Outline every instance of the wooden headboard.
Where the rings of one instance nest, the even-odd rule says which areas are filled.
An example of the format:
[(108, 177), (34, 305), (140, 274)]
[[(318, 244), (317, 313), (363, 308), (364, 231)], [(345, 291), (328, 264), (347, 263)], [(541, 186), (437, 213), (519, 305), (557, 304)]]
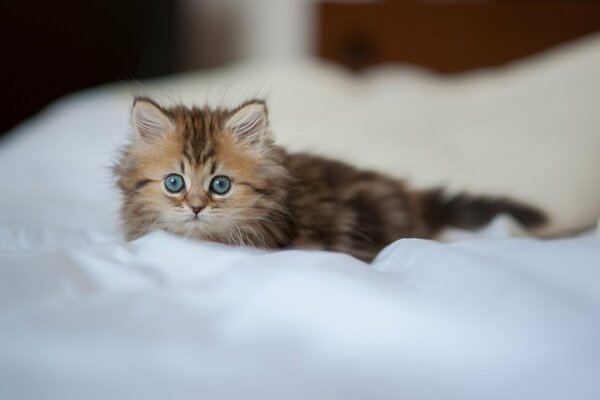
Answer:
[(471, 1), (441, 0), (390, 0), (361, 3), (322, 2), (318, 5), (319, 19), (319, 56), (334, 61), (354, 70), (359, 70), (374, 64), (397, 62), (419, 65), (438, 72), (453, 73), (478, 68), (496, 66), (600, 30), (600, 0), (475, 0)]

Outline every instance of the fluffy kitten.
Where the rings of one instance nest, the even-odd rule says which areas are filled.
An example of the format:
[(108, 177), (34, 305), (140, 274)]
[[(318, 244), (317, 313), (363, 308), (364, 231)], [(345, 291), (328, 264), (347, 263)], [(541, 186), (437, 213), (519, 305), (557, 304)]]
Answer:
[(265, 102), (258, 100), (249, 101), (234, 110), (182, 107), (164, 108), (148, 98), (135, 98), (131, 113), (133, 133), (130, 143), (124, 148), (114, 171), (124, 198), (122, 209), (123, 226), (128, 239), (135, 239), (151, 231), (160, 229), (186, 237), (230, 244), (271, 248), (294, 247), (344, 252), (364, 260), (371, 260), (384, 246), (397, 239), (407, 237), (430, 238), (446, 225), (473, 228), (483, 225), (498, 213), (508, 212), (528, 228), (544, 223), (544, 215), (535, 209), (505, 199), (473, 198), (462, 195), (449, 200), (444, 199), (440, 191), (416, 191), (408, 189), (403, 182), (372, 171), (359, 170), (347, 164), (308, 154), (291, 154), (274, 144), (268, 128), (268, 117)]

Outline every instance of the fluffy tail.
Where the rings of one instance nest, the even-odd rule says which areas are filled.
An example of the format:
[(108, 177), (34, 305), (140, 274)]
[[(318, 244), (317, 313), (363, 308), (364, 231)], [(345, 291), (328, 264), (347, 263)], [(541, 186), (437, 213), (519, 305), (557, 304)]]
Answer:
[(494, 217), (499, 214), (505, 213), (510, 215), (527, 228), (534, 228), (543, 225), (547, 220), (546, 215), (541, 211), (531, 206), (505, 198), (495, 198), (462, 194), (449, 198), (443, 195), (442, 190), (432, 190), (423, 193), (422, 197), (423, 215), (428, 227), (435, 231), (445, 226), (452, 226), (465, 229), (474, 229), (485, 225)]

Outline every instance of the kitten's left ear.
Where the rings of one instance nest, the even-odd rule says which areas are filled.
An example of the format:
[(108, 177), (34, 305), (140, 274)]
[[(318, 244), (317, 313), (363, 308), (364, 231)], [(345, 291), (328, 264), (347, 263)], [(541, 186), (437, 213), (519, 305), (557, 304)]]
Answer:
[(259, 143), (268, 136), (268, 113), (266, 105), (264, 101), (254, 100), (244, 104), (232, 113), (226, 123), (226, 127), (232, 131), (241, 141), (251, 144)]
[(149, 98), (137, 97), (134, 101), (131, 111), (131, 120), (136, 136), (140, 138), (147, 143), (154, 143), (156, 140), (165, 136), (174, 130), (174, 126), (170, 119), (159, 105)]

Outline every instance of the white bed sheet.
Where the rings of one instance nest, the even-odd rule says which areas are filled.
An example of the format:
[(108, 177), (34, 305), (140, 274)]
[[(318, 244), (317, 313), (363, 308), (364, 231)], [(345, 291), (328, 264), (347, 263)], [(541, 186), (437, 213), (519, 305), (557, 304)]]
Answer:
[[(108, 87), (69, 97), (17, 128), (0, 146), (0, 398), (104, 398), (246, 398), (541, 399), (600, 399), (600, 241), (591, 233), (568, 239), (542, 241), (523, 237), (509, 219), (501, 217), (476, 234), (449, 232), (450, 243), (406, 239), (392, 244), (370, 265), (341, 254), (300, 251), (268, 252), (188, 241), (159, 232), (126, 244), (117, 230), (119, 200), (108, 171), (116, 148), (125, 138), (131, 87)], [(318, 74), (330, 74), (328, 84), (344, 86), (348, 80), (325, 68)], [(310, 79), (290, 81), (284, 92)], [(240, 98), (247, 94), (234, 91), (223, 97)]]
[[(159, 232), (131, 243), (94, 234), (75, 234), (3, 229), (0, 234), (0, 398), (87, 398), (267, 398), (522, 399), (597, 399), (600, 395), (600, 340), (600, 246), (594, 236), (548, 241), (520, 238), (462, 240), (451, 244), (412, 239), (401, 240), (388, 247), (370, 266), (343, 254), (300, 251), (267, 252), (188, 241)], [(15, 249), (15, 237), (22, 243)]]

